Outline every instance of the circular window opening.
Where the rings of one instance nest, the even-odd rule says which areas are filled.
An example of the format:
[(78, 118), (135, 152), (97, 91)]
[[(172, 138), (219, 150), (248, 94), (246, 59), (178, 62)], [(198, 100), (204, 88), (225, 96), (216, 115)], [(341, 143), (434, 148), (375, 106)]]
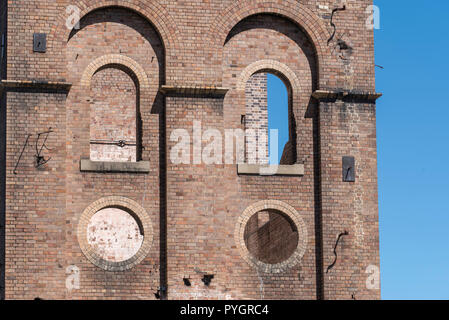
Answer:
[(296, 225), (288, 216), (277, 210), (270, 209), (257, 212), (248, 221), (245, 227), (244, 234), (245, 245), (250, 253), (261, 262), (268, 264), (277, 264), (285, 261), (291, 257), (297, 248), (299, 239), (298, 231)]
[(135, 256), (143, 244), (144, 238), (143, 229), (140, 221), (128, 212), (118, 208), (104, 208), (95, 213), (90, 219), (87, 228), (87, 239), (88, 243), (98, 256), (107, 261), (112, 262), (120, 262), (125, 261)]

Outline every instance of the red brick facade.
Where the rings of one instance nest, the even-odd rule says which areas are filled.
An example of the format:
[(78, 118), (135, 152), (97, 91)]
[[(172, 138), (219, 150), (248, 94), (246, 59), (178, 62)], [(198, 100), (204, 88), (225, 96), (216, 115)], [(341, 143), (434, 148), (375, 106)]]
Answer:
[[(379, 267), (375, 101), (373, 32), (366, 25), (370, 0), (284, 0), (200, 1), (136, 0), (26, 1), (1, 2), (8, 26), (0, 24), (0, 32), (6, 34), (5, 58), (2, 62), (1, 103), (2, 138), (1, 213), (6, 222), (0, 233), (5, 244), (2, 280), (6, 299), (306, 299), (379, 299), (380, 295), (376, 271)], [(246, 86), (253, 75), (270, 72), (283, 79), (289, 92), (289, 141), (283, 154), (286, 173), (291, 165), (302, 165), (305, 174), (262, 175), (237, 173), (237, 161), (225, 162), (204, 163), (210, 139), (201, 133), (207, 130), (224, 138), (228, 130), (244, 129), (248, 113)], [(126, 214), (110, 225), (129, 226), (133, 256), (109, 249), (99, 252), (97, 244), (127, 238), (101, 229), (105, 218), (95, 213), (124, 211), (137, 221), (139, 232)], [(170, 152), (180, 142), (171, 137), (179, 128), (188, 134), (189, 163), (173, 163)], [(351, 155), (355, 160), (355, 182), (343, 182), (342, 157)], [(46, 53), (33, 52), (33, 33), (47, 33)], [(71, 15), (70, 4), (80, 9), (80, 29), (66, 27)], [(346, 10), (334, 13), (335, 37), (330, 22), (333, 8), (345, 6)], [(195, 160), (198, 143), (202, 143), (203, 154)], [(196, 133), (198, 122), (201, 126), (200, 136)], [(337, 237), (346, 231), (336, 246)]]

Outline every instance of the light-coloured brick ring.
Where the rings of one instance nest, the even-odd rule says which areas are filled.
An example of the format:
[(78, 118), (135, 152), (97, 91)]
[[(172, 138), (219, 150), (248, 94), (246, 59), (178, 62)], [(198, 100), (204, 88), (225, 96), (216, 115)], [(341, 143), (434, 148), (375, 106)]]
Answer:
[(265, 59), (267, 60), (260, 60), (253, 63), (246, 67), (241, 73), (239, 77), (236, 85), (236, 89), (240, 91), (245, 91), (247, 83), (252, 75), (258, 72), (270, 72), (280, 77), (283, 81), (287, 80), (286, 86), (287, 88), (291, 87), (292, 91), (297, 94), (300, 92), (301, 84), (298, 78), (294, 72), (286, 65), (280, 62), (273, 60)]
[[(139, 204), (132, 200), (127, 198), (115, 196), (111, 196), (102, 198), (94, 202), (85, 209), (80, 218), (77, 231), (78, 241), (81, 249), (86, 258), (95, 265), (107, 271), (124, 271), (130, 269), (141, 262), (147, 255), (151, 247), (153, 240), (153, 230), (150, 216), (147, 213)], [(133, 216), (138, 222), (141, 225), (144, 237), (143, 242), (137, 253), (132, 257), (124, 261), (118, 262), (107, 261), (97, 254), (93, 248), (88, 244), (87, 233), (88, 226), (93, 215), (105, 208), (117, 208), (125, 210)]]
[(137, 78), (141, 89), (146, 89), (150, 86), (147, 75), (144, 70), (137, 62), (130, 58), (126, 56), (118, 54), (109, 54), (100, 57), (91, 62), (87, 68), (85, 69), (81, 78), (81, 85), (87, 87), (91, 86), (91, 80), (94, 74), (101, 68), (105, 66), (112, 65), (118, 65), (123, 66), (129, 69)]

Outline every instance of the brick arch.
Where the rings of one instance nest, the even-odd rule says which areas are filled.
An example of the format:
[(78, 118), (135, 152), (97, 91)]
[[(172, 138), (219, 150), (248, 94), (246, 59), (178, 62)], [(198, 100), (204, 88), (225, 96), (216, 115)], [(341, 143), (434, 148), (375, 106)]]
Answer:
[[(164, 6), (154, 1), (130, 0), (123, 0), (119, 1), (115, 0), (105, 0), (101, 1), (93, 0), (78, 1), (76, 5), (80, 8), (80, 20), (89, 13), (95, 10), (116, 7), (131, 10), (145, 18), (156, 30), (161, 38), (163, 43), (166, 48), (173, 46), (176, 42), (175, 40), (179, 32), (178, 31), (176, 23)], [(68, 15), (64, 9), (57, 19), (57, 22), (50, 32), (49, 41), (49, 46), (54, 41), (67, 41), (72, 30), (66, 27), (66, 19)]]
[[(278, 274), (284, 272), (298, 264), (304, 255), (307, 247), (307, 241), (308, 235), (307, 228), (304, 221), (296, 210), (288, 204), (284, 202), (276, 200), (264, 200), (253, 204), (246, 208), (244, 212), (240, 216), (237, 221), (234, 234), (234, 239), (242, 257), (247, 263), (259, 271), (265, 273)], [(283, 262), (276, 264), (268, 264), (260, 261), (251, 254), (247, 248), (245, 243), (244, 234), (246, 225), (252, 216), (260, 211), (267, 210), (270, 209), (276, 210), (288, 216), (293, 222), (297, 228), (298, 232), (298, 244), (296, 249), (289, 259)]]
[[(179, 34), (179, 30), (175, 21), (164, 6), (155, 1), (133, 0), (105, 0), (101, 1), (93, 0), (83, 0), (76, 3), (80, 10), (80, 20), (91, 12), (100, 9), (104, 9), (113, 7), (125, 9), (129, 10), (141, 16), (155, 29), (161, 40), (165, 53), (165, 60), (164, 65), (169, 65), (172, 59), (176, 59), (177, 55), (175, 49), (179, 42), (177, 38)], [(68, 16), (64, 7), (58, 17), (56, 22), (50, 31), (48, 39), (48, 49), (61, 57), (59, 59), (65, 66), (66, 60), (66, 55), (64, 54), (70, 34), (72, 30), (66, 27), (66, 20)]]
[(150, 86), (147, 75), (144, 70), (137, 62), (130, 58), (126, 56), (118, 54), (109, 54), (100, 57), (91, 62), (88, 67), (84, 71), (80, 81), (81, 85), (86, 87), (90, 87), (92, 77), (99, 69), (105, 66), (112, 65), (118, 65), (123, 66), (127, 68), (132, 71), (138, 80), (140, 89), (148, 89)]
[(249, 0), (237, 1), (219, 13), (214, 20), (215, 22), (211, 27), (208, 35), (210, 43), (214, 43), (216, 52), (222, 52), (226, 39), (233, 27), (246, 18), (258, 14), (271, 14), (283, 17), (294, 22), (297, 25), (304, 30), (309, 37), (315, 48), (317, 57), (318, 70), (317, 71), (319, 80), (323, 72), (323, 66), (326, 65), (330, 55), (327, 49), (327, 40), (330, 35), (320, 18), (311, 10), (307, 7), (293, 0), (274, 1), (272, 0), (261, 0), (256, 2)]
[[(153, 230), (150, 216), (148, 214), (143, 207), (134, 201), (125, 197), (113, 196), (103, 198), (99, 199), (88, 206), (81, 215), (78, 226), (77, 233), (78, 240), (81, 250), (88, 260), (95, 265), (107, 271), (124, 271), (130, 269), (140, 263), (148, 254), (153, 242)], [(100, 210), (113, 207), (114, 208), (119, 208), (129, 212), (137, 220), (143, 231), (144, 237), (143, 243), (138, 251), (134, 256), (123, 262), (113, 262), (105, 260), (98, 255), (90, 246), (87, 239), (87, 228), (92, 217)]]
[(251, 76), (256, 73), (264, 71), (274, 73), (275, 75), (279, 75), (289, 81), (288, 85), (291, 87), (293, 93), (299, 92), (300, 88), (300, 82), (295, 73), (286, 65), (277, 61), (276, 60), (263, 60), (257, 61), (251, 64), (244, 69), (241, 73), (236, 85), (236, 89), (240, 91), (244, 91), (247, 83)]

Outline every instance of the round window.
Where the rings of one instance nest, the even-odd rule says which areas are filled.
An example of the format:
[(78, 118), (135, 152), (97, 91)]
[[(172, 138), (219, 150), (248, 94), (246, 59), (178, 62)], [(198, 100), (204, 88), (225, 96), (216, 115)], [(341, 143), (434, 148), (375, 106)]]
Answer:
[(252, 255), (263, 263), (272, 264), (277, 264), (287, 260), (294, 252), (298, 245), (298, 231), (294, 223), (287, 215), (275, 210), (263, 210), (253, 215), (248, 221), (245, 227), (244, 236), (245, 244), (248, 250)]
[(235, 241), (243, 259), (249, 264), (260, 271), (266, 273), (279, 274), (298, 264), (305, 253), (307, 244), (307, 228), (300, 214), (290, 205), (281, 201), (275, 200), (262, 200), (247, 207), (237, 221), (234, 235)]
[(95, 265), (107, 271), (124, 271), (129, 269), (140, 263), (148, 255), (153, 239), (153, 233), (151, 220), (145, 209), (133, 200), (122, 197), (110, 196), (96, 201), (86, 208), (80, 218), (77, 232), (80, 247), (86, 258)]
[(143, 231), (138, 221), (130, 214), (122, 209), (114, 208), (106, 208), (99, 211), (92, 216), (87, 227), (87, 242), (102, 259), (112, 262), (121, 262), (129, 259), (135, 255), (141, 247), (144, 238)]

